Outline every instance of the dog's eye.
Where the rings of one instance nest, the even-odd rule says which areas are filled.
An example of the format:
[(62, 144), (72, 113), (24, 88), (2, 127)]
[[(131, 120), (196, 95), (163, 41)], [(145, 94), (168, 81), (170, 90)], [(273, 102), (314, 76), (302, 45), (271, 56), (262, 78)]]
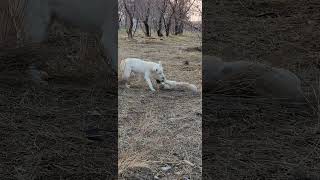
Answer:
[(158, 72), (158, 69), (156, 69), (156, 72)]

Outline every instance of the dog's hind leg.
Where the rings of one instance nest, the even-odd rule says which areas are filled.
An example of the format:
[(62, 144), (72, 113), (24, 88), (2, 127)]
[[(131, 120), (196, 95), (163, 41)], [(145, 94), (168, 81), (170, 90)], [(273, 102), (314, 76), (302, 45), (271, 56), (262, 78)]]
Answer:
[(130, 88), (130, 85), (129, 87), (128, 83), (131, 73), (131, 68), (127, 67), (125, 67), (123, 74), (123, 81), (125, 82), (125, 86), (128, 88)]
[(140, 74), (137, 74), (138, 82), (140, 85), (141, 83), (144, 79), (144, 76), (143, 75), (139, 73)]

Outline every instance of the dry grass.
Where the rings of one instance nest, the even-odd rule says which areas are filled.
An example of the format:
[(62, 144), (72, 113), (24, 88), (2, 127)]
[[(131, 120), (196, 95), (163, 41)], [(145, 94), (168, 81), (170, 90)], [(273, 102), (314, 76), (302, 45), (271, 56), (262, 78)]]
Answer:
[[(298, 104), (286, 103), (279, 101), (271, 101), (267, 99), (248, 99), (218, 96), (205, 94), (204, 98), (206, 99), (204, 109), (206, 120), (203, 125), (204, 139), (204, 174), (206, 178), (210, 177), (214, 179), (238, 179), (243, 177), (253, 179), (261, 177), (275, 179), (287, 179), (294, 174), (297, 168), (302, 168), (304, 177), (319, 174), (318, 155), (317, 151), (319, 144), (318, 118), (317, 113), (305, 104)], [(318, 105), (314, 104), (315, 108)]]
[[(58, 178), (67, 178), (74, 179), (95, 177), (97, 179), (102, 179), (108, 177), (108, 170), (117, 171), (110, 163), (116, 160), (115, 152), (117, 147), (114, 141), (115, 136), (111, 136), (103, 133), (104, 141), (100, 142), (93, 141), (88, 139), (84, 130), (92, 128), (99, 128), (112, 131), (110, 127), (117, 127), (111, 123), (107, 123), (107, 120), (112, 118), (112, 109), (103, 107), (107, 104), (111, 104), (115, 96), (109, 95), (105, 95), (105, 99), (101, 98), (104, 93), (101, 90), (93, 91), (89, 88), (82, 88), (58, 87), (57, 86), (42, 90), (36, 89), (21, 89), (13, 88), (10, 92), (8, 88), (1, 88), (0, 104), (1, 114), (0, 112), (1, 120), (0, 126), (1, 132), (1, 155), (0, 176), (2, 179), (11, 178), (17, 179)], [(98, 118), (94, 116), (90, 115), (89, 111), (97, 110), (102, 115)]]
[[(181, 179), (184, 177), (188, 177), (192, 179), (201, 179), (201, 144), (202, 140), (201, 129), (202, 110), (201, 105), (201, 94), (194, 95), (190, 92), (170, 91), (158, 91), (152, 94), (143, 80), (139, 82), (133, 79), (132, 84), (132, 88), (126, 89), (121, 85), (119, 89), (119, 161), (124, 162), (131, 161), (131, 157), (138, 157), (130, 167), (139, 167), (141, 163), (151, 171), (153, 175), (163, 179)], [(188, 34), (181, 36), (165, 38), (162, 40), (155, 38), (145, 38), (139, 34), (135, 37), (135, 40), (128, 40), (122, 30), (119, 34), (119, 58), (135, 57), (157, 62), (161, 60), (163, 63), (165, 73), (168, 79), (193, 83), (201, 90), (201, 80), (202, 72), (200, 51), (191, 51), (187, 48), (193, 48), (201, 45), (201, 41), (193, 34)], [(127, 169), (127, 163), (119, 163), (120, 174), (127, 174), (130, 169)], [(172, 168), (168, 172), (164, 172), (161, 168), (169, 164)], [(134, 174), (137, 176), (145, 173), (145, 171)], [(189, 65), (185, 65), (185, 61), (189, 61)]]
[(203, 50), (206, 54), (218, 56), (227, 61), (235, 61), (242, 60), (267, 63), (277, 67), (287, 68), (297, 74), (303, 83), (303, 89), (309, 101), (305, 104), (295, 104), (291, 102), (278, 101), (267, 99), (253, 99), (230, 97), (214, 94), (204, 94), (203, 103), (204, 120), (203, 125), (203, 174), (209, 179), (319, 179), (320, 170), (319, 161), (319, 82), (319, 34), (318, 21), (320, 14), (316, 9), (320, 6), (319, 1), (314, 0), (306, 1), (300, 0), (296, 1), (282, 0), (241, 0), (224, 2), (218, 0), (210, 8), (209, 4), (204, 6), (205, 20)]
[[(108, 75), (109, 69), (98, 53), (94, 34), (88, 34), (82, 35), (75, 27), (69, 30), (59, 29), (50, 29), (50, 35), (47, 43), (30, 45), (16, 48), (17, 40), (16, 33), (9, 33), (7, 40), (0, 43), (1, 48), (0, 57), (0, 137), (0, 179), (113, 179), (117, 174), (117, 93), (117, 83)], [(30, 78), (26, 75), (25, 70), (31, 63), (42, 64), (41, 68), (49, 73), (50, 78), (48, 87), (35, 87), (29, 83)], [(61, 31), (60, 36), (56, 36), (57, 31)], [(0, 18), (0, 25), (4, 19)]]

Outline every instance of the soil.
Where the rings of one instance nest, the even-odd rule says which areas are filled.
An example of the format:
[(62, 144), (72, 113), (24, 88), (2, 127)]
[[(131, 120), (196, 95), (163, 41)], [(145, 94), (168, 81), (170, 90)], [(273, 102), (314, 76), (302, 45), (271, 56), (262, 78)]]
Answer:
[(288, 69), (297, 74), (302, 81), (303, 90), (308, 100), (306, 104), (298, 104), (291, 102), (285, 102), (261, 98), (243, 98), (204, 93), (203, 100), (203, 179), (319, 179), (320, 175), (319, 156), (318, 152), (319, 144), (319, 82), (320, 72), (319, 67), (320, 33), (319, 24), (320, 14), (318, 10), (320, 6), (319, 1), (313, 0), (306, 1), (272, 0), (241, 0), (237, 1), (204, 1), (204, 18), (203, 51), (204, 55), (212, 55), (220, 57), (225, 61), (236, 61), (241, 60), (264, 63), (279, 67)]
[[(168, 37), (161, 40), (157, 38), (145, 38), (142, 34), (138, 33), (133, 40), (128, 40), (124, 31), (120, 31), (119, 36), (119, 56), (120, 60), (125, 58), (134, 57), (155, 62), (161, 61), (163, 65), (166, 78), (170, 80), (187, 82), (196, 85), (200, 92), (167, 90), (158, 89), (156, 81), (153, 83), (157, 90), (156, 92), (151, 92), (143, 78), (133, 77), (130, 81), (131, 86), (128, 90), (124, 85), (120, 85), (118, 90), (119, 104), (119, 170), (122, 178), (137, 177), (152, 172), (153, 176), (148, 177), (163, 179), (201, 179), (201, 164), (202, 160), (201, 151), (202, 135), (201, 131), (202, 111), (201, 88), (202, 76), (201, 53), (198, 47), (201, 47), (201, 36), (191, 33), (186, 33), (185, 35)], [(136, 168), (150, 169), (148, 171), (141, 171), (137, 173)], [(163, 167), (170, 167), (167, 169)]]
[[(64, 34), (55, 36), (56, 31), (51, 29), (49, 40), (41, 45), (37, 44), (30, 44), (21, 48), (17, 48), (8, 44), (7, 48), (2, 48), (0, 54), (1, 67), (0, 76), (0, 158), (0, 179), (113, 179), (117, 174), (118, 142), (117, 136), (118, 128), (117, 119), (117, 84), (116, 77), (111, 78), (107, 67), (100, 59), (95, 46), (91, 46), (95, 40), (95, 35), (82, 33), (74, 29), (70, 31), (59, 30)], [(47, 86), (38, 86), (32, 83), (26, 71), (31, 62), (48, 73), (49, 77)], [(89, 43), (80, 43), (84, 35), (89, 37)], [(84, 51), (79, 50), (85, 47)]]

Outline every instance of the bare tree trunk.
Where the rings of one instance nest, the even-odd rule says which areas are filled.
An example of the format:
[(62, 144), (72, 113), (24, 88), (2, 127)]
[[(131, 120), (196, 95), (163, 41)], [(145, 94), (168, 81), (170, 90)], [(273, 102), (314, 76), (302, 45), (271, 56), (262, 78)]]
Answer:
[(182, 21), (180, 21), (178, 29), (178, 34), (181, 35), (183, 34), (184, 30), (184, 22)]
[(176, 11), (177, 0), (173, 1), (167, 0), (169, 1), (167, 1), (170, 6), (171, 10), (171, 12), (167, 20), (167, 22), (165, 18), (164, 19), (165, 31), (167, 38), (170, 34), (170, 32), (172, 24), (172, 20), (175, 15)]
[(152, 36), (151, 35), (150, 29), (149, 25), (147, 21), (143, 21), (144, 26), (145, 30), (145, 35), (148, 37)]
[(162, 30), (162, 22), (163, 16), (161, 15), (158, 22), (158, 27), (157, 34), (159, 37), (163, 37)]
[(134, 36), (138, 28), (139, 20), (140, 19), (136, 19), (136, 23), (133, 31), (133, 36)]
[(127, 30), (128, 37), (129, 39), (133, 39), (133, 22), (134, 24), (133, 19), (133, 15), (130, 11), (125, 0), (123, 0), (124, 7), (126, 11), (126, 13), (129, 19), (129, 28)]
[(129, 17), (129, 23), (130, 21), (129, 26), (129, 28), (127, 30), (128, 38), (133, 39), (133, 18), (131, 17)]
[(158, 22), (157, 34), (159, 37), (163, 37), (162, 30), (163, 22), (162, 22), (164, 19), (164, 15), (166, 11), (167, 7), (167, 1), (165, 0), (163, 0), (163, 5), (162, 3), (161, 7), (159, 7), (160, 12)]
[(150, 26), (149, 25), (149, 21), (150, 7), (148, 7), (147, 11), (147, 15), (146, 15), (144, 20), (143, 21), (144, 26), (145, 30), (145, 35), (148, 37), (152, 36), (151, 35)]
[(175, 35), (179, 35), (184, 33), (185, 20), (186, 21), (188, 21), (187, 15), (190, 11), (196, 1), (197, 0), (180, 0), (182, 1), (175, 0), (173, 6), (174, 4), (175, 12)]
[(172, 17), (174, 13), (172, 13), (169, 17), (168, 21), (166, 23), (165, 17), (164, 20), (165, 27), (165, 31), (167, 38), (170, 34), (170, 31), (172, 23)]
[(178, 35), (179, 33), (179, 29), (178, 31), (179, 27), (179, 22), (177, 17), (175, 17), (175, 25), (174, 29), (175, 31), (175, 35)]
[(184, 25), (183, 18), (180, 16), (182, 16), (180, 13), (179, 17), (175, 17), (175, 35), (179, 35), (183, 34), (184, 30)]

